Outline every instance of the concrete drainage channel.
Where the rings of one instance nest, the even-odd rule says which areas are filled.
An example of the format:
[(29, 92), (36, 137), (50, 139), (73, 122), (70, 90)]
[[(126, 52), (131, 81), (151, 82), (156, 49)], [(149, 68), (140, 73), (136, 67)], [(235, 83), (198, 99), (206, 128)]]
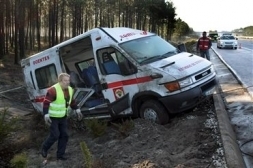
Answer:
[[(237, 102), (247, 102), (253, 105), (252, 98), (247, 91), (242, 85), (240, 81), (236, 75), (231, 69), (223, 60), (213, 49), (214, 52), (210, 52), (211, 58), (211, 62), (213, 63), (215, 70), (217, 74), (217, 82), (218, 82), (217, 86), (216, 91), (213, 96), (220, 130), (222, 143), (223, 143), (224, 153), (228, 168), (242, 168), (251, 167), (246, 159), (248, 159), (242, 152), (239, 146), (238, 139), (236, 132), (235, 127), (231, 121), (232, 117), (230, 113), (236, 105), (243, 106), (243, 105)], [(244, 115), (238, 113), (235, 115)]]

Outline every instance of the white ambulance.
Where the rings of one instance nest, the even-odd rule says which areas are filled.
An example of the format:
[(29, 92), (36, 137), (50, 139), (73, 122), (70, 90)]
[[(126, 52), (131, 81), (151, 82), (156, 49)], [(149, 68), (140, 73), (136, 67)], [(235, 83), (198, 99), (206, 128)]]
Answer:
[(168, 123), (170, 114), (177, 113), (193, 108), (200, 102), (213, 93), (216, 85), (216, 75), (212, 63), (207, 60), (193, 54), (181, 51), (157, 35), (149, 32), (135, 29), (120, 27), (115, 28), (96, 28), (70, 39), (44, 51), (22, 60), (21, 65), (23, 69), (25, 84), (31, 101), (35, 110), (42, 113), (43, 110), (42, 103), (48, 88), (57, 82), (57, 77), (59, 73), (64, 72), (69, 73), (71, 77), (71, 85), (75, 90), (74, 96), (83, 114), (87, 118), (114, 118), (126, 116), (139, 117), (150, 120), (160, 124), (164, 124)]

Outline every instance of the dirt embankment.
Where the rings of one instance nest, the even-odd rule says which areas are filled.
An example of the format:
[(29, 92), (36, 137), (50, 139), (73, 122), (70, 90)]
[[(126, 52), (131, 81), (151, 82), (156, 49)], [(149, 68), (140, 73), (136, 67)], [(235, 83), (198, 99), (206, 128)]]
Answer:
[[(85, 162), (83, 154), (80, 147), (80, 142), (85, 142), (92, 156), (92, 166), (98, 168), (125, 168), (129, 167), (136, 168), (163, 168), (180, 167), (189, 168), (216, 167), (213, 161), (217, 156), (216, 150), (220, 148), (219, 143), (219, 133), (216, 127), (216, 119), (212, 98), (205, 101), (192, 111), (173, 116), (168, 124), (163, 126), (155, 124), (145, 120), (139, 119), (133, 120), (134, 128), (125, 134), (120, 133), (114, 124), (108, 124), (106, 134), (100, 137), (94, 138), (88, 130), (79, 130), (72, 127), (71, 120), (69, 126), (69, 134), (70, 136), (66, 152), (67, 161), (56, 161), (56, 143), (49, 152), (49, 160), (46, 167), (85, 167)], [(16, 154), (24, 152), (28, 158), (28, 167), (40, 167), (43, 161), (39, 151), (42, 143), (48, 132), (48, 128), (44, 124), (42, 116), (32, 112), (30, 115), (20, 116), (17, 122), (18, 126), (0, 146), (0, 167), (7, 166), (10, 159)], [(13, 66), (11, 61), (3, 61), (0, 69), (1, 75), (0, 92), (17, 87), (23, 84), (22, 71), (18, 65)], [(17, 89), (17, 90), (4, 93), (0, 97), (1, 105), (12, 107), (23, 110), (32, 108), (24, 89)]]

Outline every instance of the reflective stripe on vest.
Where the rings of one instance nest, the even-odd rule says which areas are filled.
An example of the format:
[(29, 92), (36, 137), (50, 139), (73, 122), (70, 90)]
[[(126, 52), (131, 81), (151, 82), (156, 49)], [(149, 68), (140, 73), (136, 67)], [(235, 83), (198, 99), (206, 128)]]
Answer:
[[(49, 109), (49, 113), (50, 117), (53, 117), (60, 118), (65, 116), (67, 111), (66, 105), (66, 101), (65, 98), (64, 93), (59, 83), (56, 84), (52, 86), (55, 88), (56, 92), (56, 100), (50, 103)], [(72, 99), (73, 93), (73, 89), (70, 87), (68, 87), (68, 90), (70, 98), (68, 104), (70, 104)]]
[(209, 39), (208, 38), (202, 39), (204, 38), (200, 38), (199, 45), (199, 49), (202, 50), (207, 50), (209, 45)]

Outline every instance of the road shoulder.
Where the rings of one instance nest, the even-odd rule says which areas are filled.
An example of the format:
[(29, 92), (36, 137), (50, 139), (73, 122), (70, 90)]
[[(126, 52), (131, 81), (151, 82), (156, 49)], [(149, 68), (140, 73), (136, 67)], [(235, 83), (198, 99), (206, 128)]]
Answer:
[(246, 167), (243, 159), (242, 154), (237, 141), (236, 135), (231, 124), (229, 116), (227, 110), (229, 102), (230, 103), (237, 101), (237, 99), (241, 99), (243, 95), (245, 99), (250, 100), (244, 92), (245, 92), (241, 85), (240, 85), (238, 81), (233, 74), (216, 53), (212, 53), (211, 62), (213, 63), (217, 76), (218, 88), (217, 86), (216, 92), (213, 96), (216, 111), (220, 130), (221, 136), (222, 141), (224, 149), (224, 153), (226, 160), (228, 168), (241, 168)]

